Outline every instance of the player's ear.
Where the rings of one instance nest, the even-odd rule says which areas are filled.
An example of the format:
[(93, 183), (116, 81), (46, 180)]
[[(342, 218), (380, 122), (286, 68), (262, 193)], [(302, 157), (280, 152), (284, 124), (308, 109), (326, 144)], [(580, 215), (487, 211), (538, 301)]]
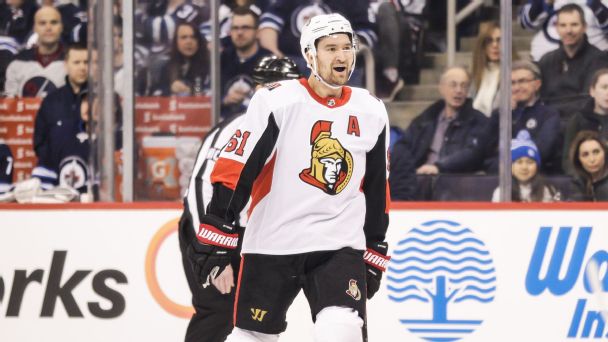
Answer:
[(306, 60), (308, 65), (312, 66), (313, 64), (313, 58), (312, 53), (310, 49), (309, 48), (306, 52)]

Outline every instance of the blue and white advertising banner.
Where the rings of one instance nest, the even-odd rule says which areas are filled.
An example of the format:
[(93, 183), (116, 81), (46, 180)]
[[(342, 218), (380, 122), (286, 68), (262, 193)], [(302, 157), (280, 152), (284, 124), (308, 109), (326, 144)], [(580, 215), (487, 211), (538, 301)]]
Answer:
[[(392, 210), (387, 238), (392, 258), (383, 279), (381, 289), (368, 304), (368, 321), (369, 341), (557, 342), (562, 341), (608, 341), (608, 325), (602, 317), (601, 297), (608, 293), (594, 293), (598, 283), (608, 290), (608, 210), (489, 210), (485, 206), (483, 210)], [(180, 209), (113, 209), (23, 210), (0, 210), (0, 341), (182, 341), (192, 310), (189, 305), (190, 295), (183, 273), (176, 232)], [(299, 296), (288, 313), (288, 328), (280, 340), (291, 342), (312, 341), (312, 323), (308, 306), (303, 296)], [(587, 277), (586, 272), (593, 263), (600, 268)], [(344, 284), (346, 296), (350, 284)]]
[(601, 316), (598, 298), (591, 289), (584, 271), (593, 259), (599, 266), (598, 278), (604, 289), (608, 289), (608, 211), (513, 211), (507, 210), (457, 211), (396, 211), (391, 212), (391, 222), (388, 238), (392, 256), (383, 284), (383, 291), (370, 301), (368, 322), (373, 340), (408, 341), (567, 341), (608, 340), (608, 326)]

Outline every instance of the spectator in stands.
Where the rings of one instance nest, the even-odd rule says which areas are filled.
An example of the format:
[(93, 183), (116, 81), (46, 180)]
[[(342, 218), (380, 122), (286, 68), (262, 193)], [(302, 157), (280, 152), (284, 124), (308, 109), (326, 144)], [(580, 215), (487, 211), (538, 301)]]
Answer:
[(608, 154), (608, 147), (604, 141), (596, 131), (580, 131), (573, 141), (570, 152), (570, 160), (575, 173), (575, 177), (573, 189), (571, 197), (573, 201), (608, 201), (608, 168), (606, 162), (606, 157)]
[(539, 63), (542, 75), (541, 98), (550, 105), (556, 106), (561, 111), (566, 113), (580, 106), (582, 100), (586, 99), (589, 85), (594, 72), (600, 68), (608, 66), (608, 55), (589, 43), (586, 34), (586, 24), (583, 10), (577, 4), (569, 4), (560, 8), (557, 17), (557, 30), (561, 38), (561, 43), (559, 48), (543, 56)]
[(146, 70), (146, 74), (138, 73), (138, 82), (145, 81), (151, 89), (148, 89), (148, 94), (159, 83), (161, 74), (170, 57), (171, 49), (178, 25), (185, 22), (191, 24), (198, 29), (199, 25), (209, 18), (208, 7), (202, 8), (186, 0), (154, 0), (146, 3), (144, 12), (137, 13), (135, 20), (136, 24), (136, 45), (135, 50), (136, 68), (142, 71)]
[(160, 80), (153, 92), (154, 95), (159, 95), (166, 96), (170, 95), (189, 96), (199, 96), (209, 91), (210, 82), (209, 79), (209, 53), (207, 48), (207, 44), (202, 35), (193, 24), (184, 22), (178, 25), (173, 43), (170, 59), (163, 69), (160, 76)]
[(62, 42), (70, 42), (70, 36), (73, 30), (79, 25), (87, 22), (87, 11), (86, 5), (81, 5), (71, 0), (41, 0), (41, 6), (51, 6), (56, 8), (61, 14), (63, 30), (62, 35)]
[(36, 12), (34, 22), (34, 30), (38, 36), (38, 42), (36, 46), (20, 52), (7, 68), (6, 73), (5, 91), (8, 96), (37, 97), (43, 97), (50, 92), (65, 84), (65, 66), (63, 60), (64, 48), (60, 41), (62, 30), (61, 17), (59, 12), (52, 6), (43, 6)]
[(157, 0), (146, 3), (146, 11), (135, 20), (138, 22), (136, 35), (138, 43), (142, 44), (154, 54), (158, 54), (168, 56), (173, 42), (172, 42), (178, 24), (185, 22), (194, 25), (197, 29), (202, 22), (206, 21), (209, 17), (208, 9), (199, 7), (186, 0)]
[(14, 160), (11, 151), (7, 145), (0, 139), (0, 195), (10, 191), (12, 189)]
[(88, 52), (86, 46), (76, 45), (67, 48), (65, 63), (67, 71), (66, 84), (62, 87), (51, 93), (43, 100), (35, 120), (34, 139), (33, 145), (38, 161), (37, 165), (32, 172), (32, 176), (39, 178), (43, 189), (49, 189), (59, 184), (68, 185), (81, 190), (85, 190), (86, 184), (88, 150), (89, 146), (88, 138), (81, 115), (81, 108), (82, 94), (86, 91), (88, 72)]
[(608, 68), (604, 68), (595, 72), (589, 90), (591, 97), (583, 107), (576, 111), (567, 124), (564, 141), (564, 154), (563, 163), (565, 171), (573, 171), (569, 166), (568, 153), (573, 140), (578, 133), (585, 130), (596, 131), (603, 140), (608, 140)]
[(6, 2), (0, 3), (0, 35), (11, 37), (20, 45), (26, 44), (25, 43), (32, 32), (34, 21), (34, 15), (39, 8), (35, 0), (7, 0)]
[[(231, 31), (233, 11), (235, 8), (242, 7), (247, 7), (255, 13), (259, 17), (268, 6), (268, 0), (223, 0), (218, 10), (219, 34), (222, 49), (232, 46), (231, 37)], [(211, 32), (212, 28), (210, 19), (200, 25), (199, 29), (208, 42), (212, 40)]]
[[(513, 107), (512, 112), (512, 139), (521, 131), (526, 130), (530, 135), (542, 157), (542, 162), (539, 166), (542, 173), (555, 174), (561, 173), (561, 156), (563, 140), (559, 113), (551, 107), (545, 105), (539, 98), (539, 90), (542, 84), (540, 71), (535, 63), (525, 60), (520, 60), (513, 63), (511, 70), (512, 100)], [(485, 170), (490, 173), (498, 173), (498, 147), (499, 125), (499, 111), (494, 111), (490, 120), (491, 126), (488, 145), (491, 149), (487, 158)]]
[(222, 117), (226, 117), (238, 113), (244, 112), (255, 89), (255, 83), (251, 76), (253, 69), (259, 60), (265, 56), (271, 55), (271, 52), (259, 46), (256, 36), (259, 18), (257, 14), (247, 7), (238, 7), (234, 9), (230, 29), (230, 34), (232, 46), (224, 50), (221, 55), (221, 61)]
[(582, 8), (584, 15), (584, 19), (587, 24), (586, 32), (590, 43), (601, 50), (608, 50), (608, 6), (600, 0), (591, 0), (587, 1), (573, 0), (528, 0), (526, 5), (522, 7), (519, 18), (522, 28), (538, 31), (532, 41), (531, 46), (531, 54), (535, 62), (538, 61), (547, 53), (558, 48), (561, 40), (561, 34), (559, 34), (559, 29), (556, 25), (557, 15), (562, 7), (568, 5), (575, 3)]
[(394, 145), (391, 161), (390, 183), (392, 198), (398, 200), (413, 200), (415, 189), (415, 174), (422, 175), (434, 175), (440, 173), (461, 173), (472, 172), (480, 169), (483, 159), (484, 138), (488, 123), (488, 119), (480, 112), (472, 108), (472, 101), (467, 98), (470, 82), (470, 76), (463, 67), (451, 67), (442, 74), (439, 84), (439, 91), (443, 99), (434, 103), (421, 114), (413, 120), (403, 137)]
[(378, 79), (378, 95), (385, 101), (392, 101), (397, 94), (403, 87), (405, 83), (412, 84), (417, 84), (419, 80), (418, 50), (421, 31), (423, 27), (422, 13), (426, 5), (426, 0), (411, 1), (407, 0), (392, 2), (384, 2), (379, 5), (376, 16), (376, 21), (378, 28), (378, 63), (381, 67), (383, 73)]
[[(369, 0), (353, 0), (349, 1), (335, 0), (304, 0), (300, 1), (286, 0), (276, 0), (269, 6), (267, 11), (260, 17), (260, 28), (258, 34), (261, 46), (269, 50), (275, 55), (280, 57), (287, 56), (296, 62), (302, 74), (308, 73), (305, 61), (301, 54), (299, 41), (302, 27), (307, 19), (317, 15), (335, 12), (341, 14), (349, 20), (359, 39), (359, 43), (373, 48), (377, 40), (374, 25), (370, 22), (368, 12)], [(355, 75), (350, 80), (355, 83)]]
[[(552, 202), (560, 200), (560, 193), (540, 175), (539, 168), (541, 164), (541, 155), (537, 147), (526, 130), (523, 130), (518, 133), (516, 138), (512, 140), (511, 145), (512, 173), (512, 189), (511, 200), (514, 202)], [(500, 187), (494, 191), (492, 198), (492, 202), (500, 202)]]
[(472, 86), (473, 108), (481, 112), (489, 118), (492, 111), (498, 108), (499, 100), (498, 91), (500, 79), (500, 43), (501, 35), (500, 26), (495, 22), (488, 22), (480, 25), (480, 30), (474, 47), (472, 65), (473, 87)]

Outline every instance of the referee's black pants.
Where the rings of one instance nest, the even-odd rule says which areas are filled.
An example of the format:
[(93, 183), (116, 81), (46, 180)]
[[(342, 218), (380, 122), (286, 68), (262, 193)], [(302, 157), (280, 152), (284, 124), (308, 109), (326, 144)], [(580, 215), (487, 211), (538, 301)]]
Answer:
[[(223, 342), (233, 329), (233, 316), (235, 292), (235, 288), (228, 294), (221, 294), (212, 284), (205, 289), (199, 284), (190, 261), (186, 254), (186, 249), (188, 245), (195, 236), (192, 226), (190, 216), (186, 209), (180, 220), (179, 227), (179, 242), (182, 255), (182, 262), (185, 273), (192, 296), (192, 304), (195, 310), (187, 329), (185, 338), (185, 342)], [(235, 275), (238, 275), (239, 258), (237, 253), (232, 263)]]

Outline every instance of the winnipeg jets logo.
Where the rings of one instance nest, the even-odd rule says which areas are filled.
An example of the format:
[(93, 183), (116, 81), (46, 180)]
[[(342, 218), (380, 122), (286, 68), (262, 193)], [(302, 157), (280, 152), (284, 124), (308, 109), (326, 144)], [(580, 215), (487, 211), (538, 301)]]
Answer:
[(63, 160), (60, 164), (59, 181), (60, 185), (68, 186), (73, 188), (78, 189), (86, 185), (87, 178), (87, 167), (85, 161), (79, 157), (75, 156), (69, 156)]
[(53, 82), (45, 77), (41, 76), (36, 76), (27, 80), (23, 85), (21, 92), (21, 97), (45, 97), (49, 93), (58, 88)]

